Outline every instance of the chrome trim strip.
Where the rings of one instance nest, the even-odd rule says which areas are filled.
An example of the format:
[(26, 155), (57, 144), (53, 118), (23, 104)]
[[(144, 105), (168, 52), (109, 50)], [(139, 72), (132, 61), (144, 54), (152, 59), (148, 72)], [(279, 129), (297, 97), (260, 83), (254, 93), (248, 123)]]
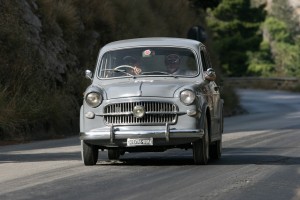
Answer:
[(165, 131), (166, 141), (169, 142), (170, 138), (170, 128), (168, 123), (166, 123), (166, 127)]
[(114, 128), (113, 124), (110, 128), (110, 142), (113, 143), (114, 141), (115, 136), (114, 132)]
[[(176, 130), (172, 129), (166, 130), (152, 130), (142, 131), (144, 130), (138, 131), (120, 130), (117, 128), (113, 128), (115, 129), (111, 131), (114, 133), (114, 140), (120, 139), (135, 138), (145, 137), (146, 138), (148, 137), (159, 138), (163, 139), (164, 137), (168, 142), (167, 137), (170, 139), (175, 138), (202, 138), (204, 134), (204, 130), (202, 129), (192, 129)], [(87, 132), (81, 132), (80, 135), (80, 139), (83, 140), (111, 140), (111, 133), (110, 129), (108, 130), (102, 130), (96, 131), (98, 130)]]
[[(95, 113), (96, 116), (108, 116), (123, 115), (131, 115), (134, 113), (132, 112), (119, 112), (117, 113), (105, 113), (101, 114), (99, 113)], [(180, 115), (187, 114), (186, 110), (185, 112), (180, 111), (172, 112), (148, 112), (150, 111), (146, 112), (146, 114), (175, 114)]]

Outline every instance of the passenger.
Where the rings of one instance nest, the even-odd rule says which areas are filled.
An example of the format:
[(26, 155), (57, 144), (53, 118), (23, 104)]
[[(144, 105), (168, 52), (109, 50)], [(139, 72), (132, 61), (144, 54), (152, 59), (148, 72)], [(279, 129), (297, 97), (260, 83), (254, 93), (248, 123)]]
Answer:
[(181, 61), (180, 56), (179, 56), (176, 54), (170, 54), (165, 57), (165, 63), (167, 70), (168, 73), (173, 74), (181, 74), (180, 71), (180, 65)]
[(175, 54), (170, 54), (165, 57), (165, 63), (167, 70), (168, 73), (171, 74), (180, 75), (184, 75), (193, 76), (197, 74), (197, 71), (194, 59), (193, 59), (191, 63), (183, 62), (181, 61), (183, 60), (179, 55)]

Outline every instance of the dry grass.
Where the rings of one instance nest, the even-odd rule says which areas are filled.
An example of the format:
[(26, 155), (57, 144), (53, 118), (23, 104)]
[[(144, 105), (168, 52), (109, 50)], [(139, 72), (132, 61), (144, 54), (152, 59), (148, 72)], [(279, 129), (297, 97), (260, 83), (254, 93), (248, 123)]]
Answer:
[(115, 8), (115, 18), (118, 23), (114, 23), (118, 25), (116, 25), (115, 35), (116, 39), (132, 38), (137, 37), (163, 36), (176, 37), (186, 37), (187, 31), (192, 25), (203, 23), (200, 18), (196, 16), (196, 15), (191, 9), (188, 1), (181, 0), (177, 1), (169, 0), (160, 1), (140, 0), (139, 1), (125, 0), (121, 1), (115, 0), (112, 1)]
[(85, 29), (89, 30), (93, 29), (100, 30), (103, 26), (107, 26), (114, 27), (116, 22), (114, 16), (114, 12), (115, 14), (114, 8), (110, 0), (73, 0), (73, 4), (77, 9), (80, 14), (80, 17), (84, 26), (85, 26)]
[(44, 24), (49, 28), (46, 30), (51, 32), (47, 34), (58, 34), (58, 35), (62, 32), (64, 36), (65, 39), (69, 37), (74, 37), (78, 32), (80, 28), (80, 17), (78, 12), (76, 8), (73, 4), (73, 1), (69, 0), (38, 0), (38, 4), (40, 8), (40, 12), (43, 16)]
[[(70, 121), (78, 118), (75, 112), (78, 112), (78, 108), (74, 109), (75, 105), (74, 100), (70, 100), (70, 94), (66, 88), (60, 91), (51, 89), (52, 83), (47, 77), (47, 73), (43, 68), (44, 64), (40, 57), (38, 52), (26, 41), (26, 30), (22, 22), (21, 17), (16, 6), (16, 2), (12, 0), (1, 1), (0, 10), (0, 64), (1, 69), (0, 74), (0, 139), (26, 140), (40, 137), (37, 130), (46, 130), (49, 125), (56, 133), (60, 133), (67, 129), (70, 131), (70, 127), (75, 125), (69, 125)], [(61, 123), (67, 127), (63, 129)], [(58, 98), (66, 99), (65, 102)], [(44, 137), (50, 137), (46, 133)], [(56, 98), (51, 98), (53, 96)]]

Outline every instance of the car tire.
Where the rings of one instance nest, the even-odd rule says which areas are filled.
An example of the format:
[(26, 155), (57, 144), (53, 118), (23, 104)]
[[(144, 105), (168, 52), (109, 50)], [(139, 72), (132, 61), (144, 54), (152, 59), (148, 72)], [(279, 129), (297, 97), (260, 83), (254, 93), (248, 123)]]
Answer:
[(210, 145), (210, 158), (217, 160), (221, 158), (222, 150), (222, 142), (223, 141), (219, 140), (214, 143), (215, 144)]
[(81, 141), (81, 149), (82, 159), (85, 165), (87, 166), (91, 166), (96, 164), (98, 159), (98, 154), (99, 150), (98, 150), (97, 146), (90, 144), (86, 143), (85, 141)]
[(208, 130), (208, 126), (207, 119), (205, 119), (204, 126), (204, 133), (203, 138), (198, 140), (194, 142), (193, 143), (193, 155), (194, 163), (197, 165), (205, 165), (208, 163), (209, 155), (209, 141)]
[(109, 160), (119, 160), (120, 155), (120, 151), (116, 149), (108, 149), (108, 156)]

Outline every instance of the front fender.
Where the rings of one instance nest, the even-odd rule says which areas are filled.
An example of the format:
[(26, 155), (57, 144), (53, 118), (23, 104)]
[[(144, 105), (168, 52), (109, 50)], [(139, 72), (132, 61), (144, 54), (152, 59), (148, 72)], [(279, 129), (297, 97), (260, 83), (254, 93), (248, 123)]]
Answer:
[[(202, 106), (201, 111), (202, 114), (200, 120), (200, 128), (203, 129), (204, 127), (205, 117), (207, 117), (207, 114), (210, 116), (208, 104), (206, 103), (205, 102)], [(210, 127), (210, 124), (211, 119), (209, 117), (208, 122), (208, 123)], [(209, 129), (211, 128), (209, 127)]]

